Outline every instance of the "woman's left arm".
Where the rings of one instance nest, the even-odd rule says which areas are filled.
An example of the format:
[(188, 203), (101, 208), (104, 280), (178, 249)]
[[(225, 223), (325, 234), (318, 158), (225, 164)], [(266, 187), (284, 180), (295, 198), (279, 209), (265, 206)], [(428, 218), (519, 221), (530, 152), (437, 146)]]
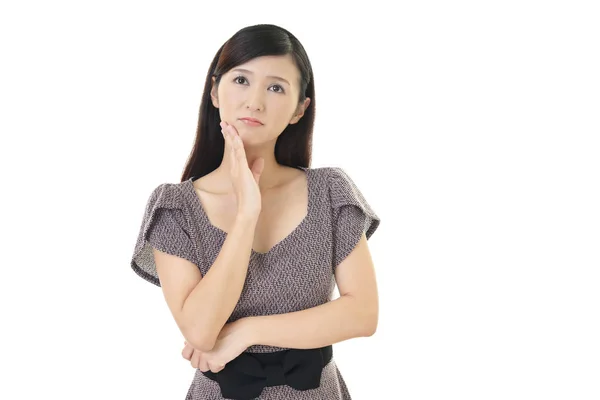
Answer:
[(375, 334), (378, 320), (378, 295), (374, 268), (366, 237), (364, 233), (351, 253), (336, 267), (335, 277), (340, 295), (337, 299), (309, 309), (284, 314), (249, 317), (242, 319), (249, 345), (262, 345), (301, 349), (319, 348), (356, 337), (366, 337)]

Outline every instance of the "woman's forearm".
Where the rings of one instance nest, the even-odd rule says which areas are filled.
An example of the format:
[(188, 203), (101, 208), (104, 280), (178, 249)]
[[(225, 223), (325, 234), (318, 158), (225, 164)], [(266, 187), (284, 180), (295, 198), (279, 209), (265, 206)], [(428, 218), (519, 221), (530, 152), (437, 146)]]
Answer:
[(212, 349), (220, 331), (227, 321), (234, 309), (239, 299), (246, 278), (257, 219), (258, 218), (238, 216), (226, 238), (218, 256), (213, 264), (184, 302), (183, 311), (187, 324), (186, 329), (194, 347), (206, 351)]
[(300, 311), (283, 314), (248, 317), (246, 329), (251, 338), (247, 341), (253, 345), (262, 345), (301, 349), (319, 348), (352, 338), (371, 336), (375, 331), (378, 319), (377, 312), (360, 306), (354, 297), (344, 295), (334, 300), (312, 308)]

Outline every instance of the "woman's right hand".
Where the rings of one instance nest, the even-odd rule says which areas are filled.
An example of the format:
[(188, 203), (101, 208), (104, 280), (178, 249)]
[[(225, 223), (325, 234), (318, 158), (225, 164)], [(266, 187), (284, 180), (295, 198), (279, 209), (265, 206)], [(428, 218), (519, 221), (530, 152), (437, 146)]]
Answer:
[(184, 344), (184, 348), (182, 351), (182, 357), (189, 361), (192, 367), (196, 369), (199, 369), (204, 372), (210, 371), (216, 373), (224, 369), (224, 365), (214, 364), (206, 357), (204, 353), (196, 349), (185, 341)]
[(220, 123), (225, 141), (225, 150), (224, 157), (229, 157), (230, 170), (230, 174), (237, 200), (237, 215), (247, 217), (258, 218), (262, 207), (261, 196), (258, 184), (259, 180), (264, 168), (264, 158), (259, 158), (254, 161), (251, 167), (248, 164), (244, 147), (242, 140), (234, 126), (223, 121)]

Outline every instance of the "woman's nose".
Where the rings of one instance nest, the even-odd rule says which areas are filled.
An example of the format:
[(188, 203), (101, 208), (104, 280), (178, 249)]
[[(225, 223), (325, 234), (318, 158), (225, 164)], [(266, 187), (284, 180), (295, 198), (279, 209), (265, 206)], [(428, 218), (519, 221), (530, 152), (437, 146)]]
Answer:
[(264, 98), (264, 94), (259, 90), (253, 90), (255, 91), (251, 91), (247, 100), (247, 108), (253, 111), (258, 111), (262, 109), (263, 107)]

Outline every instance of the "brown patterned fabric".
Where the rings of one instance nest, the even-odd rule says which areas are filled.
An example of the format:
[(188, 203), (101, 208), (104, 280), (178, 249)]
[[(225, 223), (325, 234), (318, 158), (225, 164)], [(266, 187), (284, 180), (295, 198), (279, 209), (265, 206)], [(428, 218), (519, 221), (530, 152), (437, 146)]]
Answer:
[[(308, 214), (295, 230), (264, 254), (252, 250), (245, 284), (237, 304), (228, 321), (231, 322), (244, 317), (288, 313), (314, 307), (331, 301), (335, 284), (334, 269), (352, 252), (364, 231), (368, 240), (378, 227), (380, 220), (346, 172), (334, 167), (302, 168), (308, 176)], [(151, 247), (192, 261), (204, 276), (214, 262), (226, 238), (226, 233), (211, 224), (193, 187), (194, 177), (180, 183), (162, 183), (153, 190), (148, 200), (130, 266), (139, 276), (160, 287)], [(290, 399), (351, 400), (343, 378), (336, 364), (335, 357), (323, 369), (320, 388), (314, 390), (298, 391), (284, 385), (264, 388), (259, 400)], [(223, 399), (218, 384), (205, 376), (197, 369), (185, 400)], [(259, 353), (286, 350), (280, 347), (255, 345), (245, 351)]]

